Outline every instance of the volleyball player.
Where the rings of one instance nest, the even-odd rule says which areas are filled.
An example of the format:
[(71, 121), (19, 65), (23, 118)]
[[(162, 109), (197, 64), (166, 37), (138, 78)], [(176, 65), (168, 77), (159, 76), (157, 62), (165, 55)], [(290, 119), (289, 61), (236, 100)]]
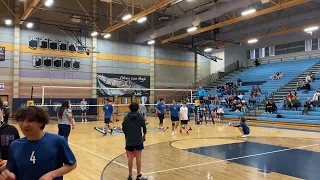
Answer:
[(110, 125), (111, 119), (114, 115), (114, 112), (112, 104), (110, 104), (110, 100), (109, 99), (105, 99), (105, 105), (103, 107), (104, 114), (105, 130), (105, 134), (102, 136), (106, 136), (108, 132), (108, 129), (110, 129), (110, 134), (112, 134), (113, 130), (113, 128), (110, 128), (109, 123)]
[(72, 112), (70, 108), (69, 109), (70, 105), (69, 101), (64, 101), (59, 109), (57, 114), (58, 124), (58, 134), (64, 137), (68, 143), (68, 138), (70, 134), (71, 128), (73, 129), (75, 128), (75, 124), (72, 116)]
[[(148, 178), (142, 176), (141, 173), (141, 157), (142, 151), (144, 148), (143, 141), (145, 141), (145, 136), (147, 132), (145, 121), (144, 117), (137, 112), (139, 109), (139, 104), (135, 102), (132, 102), (129, 107), (130, 111), (126, 117), (124, 119), (122, 126), (123, 133), (125, 134), (126, 145), (125, 149), (127, 150), (128, 154), (128, 165), (129, 173), (128, 180), (132, 180), (132, 171), (133, 165), (134, 151), (136, 155), (137, 175), (137, 176), (136, 180), (147, 180)], [(143, 129), (143, 136), (141, 130), (141, 129)]]
[(160, 99), (160, 100), (159, 104), (158, 102), (155, 108), (157, 115), (158, 113), (159, 123), (159, 128), (157, 129), (164, 131), (167, 129), (164, 127), (163, 128), (163, 123), (165, 116), (165, 104), (164, 99)]
[(20, 180), (62, 180), (64, 175), (70, 172), (76, 168), (76, 159), (67, 142), (62, 136), (42, 131), (49, 122), (49, 118), (47, 113), (42, 108), (35, 106), (27, 106), (20, 109), (16, 112), (15, 119), (18, 123), (21, 130), (25, 137), (14, 141), (10, 146), (9, 156), (5, 170), (0, 174), (0, 180), (11, 180), (15, 179)]
[[(244, 138), (248, 137), (248, 136), (250, 133), (250, 129), (248, 125), (246, 123), (246, 119), (243, 117), (241, 117), (240, 122), (238, 125), (233, 125), (233, 127), (237, 127), (242, 134), (241, 137)], [(231, 125), (231, 123), (228, 124)]]
[(186, 107), (186, 103), (184, 100), (182, 103), (182, 107), (180, 109), (180, 113), (179, 113), (181, 121), (180, 129), (180, 133), (182, 133), (182, 126), (184, 126), (184, 127), (186, 134), (189, 134), (189, 130), (191, 129), (188, 129), (189, 115), (188, 107)]
[(179, 125), (179, 120), (180, 106), (176, 104), (176, 101), (174, 100), (173, 99), (172, 104), (169, 109), (169, 117), (171, 117), (172, 125), (172, 135), (173, 135), (177, 134), (176, 130)]
[(81, 107), (80, 105), (81, 111), (82, 122), (85, 122), (83, 121), (87, 122), (86, 114), (87, 108), (87, 101), (83, 98), (81, 102)]

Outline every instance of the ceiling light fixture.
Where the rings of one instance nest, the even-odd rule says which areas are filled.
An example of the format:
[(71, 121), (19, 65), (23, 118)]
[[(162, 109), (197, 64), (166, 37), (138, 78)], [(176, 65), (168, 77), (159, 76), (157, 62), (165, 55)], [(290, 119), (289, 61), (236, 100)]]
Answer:
[(107, 39), (111, 37), (111, 35), (112, 34), (108, 33), (104, 35), (104, 38)]
[(128, 14), (124, 16), (123, 15), (122, 20), (126, 21), (130, 19), (132, 16), (131, 14)]
[(189, 28), (188, 27), (187, 32), (193, 32), (197, 30), (197, 27), (194, 26)]
[(92, 32), (91, 35), (92, 36), (97, 36), (98, 34), (98, 32), (94, 31), (96, 32)]
[(146, 21), (148, 19), (145, 17), (143, 17), (137, 20), (138, 23), (142, 23)]
[(5, 21), (6, 26), (7, 25), (11, 25), (12, 24), (12, 20), (8, 19), (6, 20)]
[(26, 26), (28, 27), (26, 28), (32, 28), (33, 27), (33, 23), (32, 22), (28, 22)]
[(53, 0), (48, 0), (45, 2), (45, 6), (51, 6), (53, 4)]
[(211, 52), (212, 50), (212, 48), (207, 48), (203, 51), (206, 52)]
[(250, 44), (258, 42), (258, 39), (252, 39), (248, 40), (248, 43)]
[(155, 40), (150, 40), (149, 42), (148, 40), (148, 45), (151, 45), (155, 43)]
[(306, 32), (310, 32), (311, 30), (311, 32), (319, 29), (319, 26), (312, 26), (314, 27), (309, 27), (303, 30)]
[(248, 15), (253, 13), (256, 12), (256, 9), (251, 9), (247, 10), (241, 13), (242, 16)]

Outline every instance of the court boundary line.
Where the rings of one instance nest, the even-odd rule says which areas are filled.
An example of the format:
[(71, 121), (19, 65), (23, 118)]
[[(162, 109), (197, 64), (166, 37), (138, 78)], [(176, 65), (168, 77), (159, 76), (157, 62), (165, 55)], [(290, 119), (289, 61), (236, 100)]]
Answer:
[[(107, 165), (111, 163), (114, 163), (120, 166), (124, 167), (128, 169), (128, 166), (127, 166), (116, 161), (115, 160), (118, 156), (116, 158), (112, 159), (106, 157), (91, 151), (86, 149), (74, 144), (69, 142), (69, 144), (82, 150), (90, 153), (97, 156), (107, 160), (109, 161)], [(138, 172), (134, 169), (133, 170), (134, 172)], [(124, 154), (119, 155), (121, 156), (122, 155)]]
[(290, 151), (290, 150), (306, 148), (307, 147), (317, 146), (320, 144), (313, 144), (311, 145), (302, 146), (298, 147), (290, 148), (274, 151), (267, 152), (263, 153), (261, 153), (250, 155), (238, 157), (228, 159), (220, 160), (209, 162), (197, 164), (187, 166), (183, 166), (175, 168), (173, 168), (157, 171), (146, 173), (144, 173), (144, 175), (148, 175), (161, 173), (175, 170), (184, 169), (194, 167), (211, 164), (222, 163), (220, 162), (230, 161), (234, 160), (247, 158), (259, 156), (263, 155), (276, 153), (281, 152)]

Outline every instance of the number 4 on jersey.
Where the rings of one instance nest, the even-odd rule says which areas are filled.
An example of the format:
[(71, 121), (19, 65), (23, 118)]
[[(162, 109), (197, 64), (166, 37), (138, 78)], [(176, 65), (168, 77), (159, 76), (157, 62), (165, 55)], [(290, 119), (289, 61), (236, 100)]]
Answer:
[(32, 151), (32, 153), (30, 157), (30, 161), (33, 162), (34, 165), (36, 161), (35, 152), (36, 151)]

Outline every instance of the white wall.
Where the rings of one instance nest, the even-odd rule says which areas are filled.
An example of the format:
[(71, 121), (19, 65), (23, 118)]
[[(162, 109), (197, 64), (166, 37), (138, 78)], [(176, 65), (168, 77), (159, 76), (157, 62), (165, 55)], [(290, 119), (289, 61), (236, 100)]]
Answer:
[(223, 71), (224, 73), (225, 63), (225, 53), (224, 49), (222, 49), (218, 51), (212, 53), (212, 56), (215, 56), (224, 60), (217, 60), (217, 62), (213, 61), (210, 62), (210, 73), (214, 73), (218, 71)]

